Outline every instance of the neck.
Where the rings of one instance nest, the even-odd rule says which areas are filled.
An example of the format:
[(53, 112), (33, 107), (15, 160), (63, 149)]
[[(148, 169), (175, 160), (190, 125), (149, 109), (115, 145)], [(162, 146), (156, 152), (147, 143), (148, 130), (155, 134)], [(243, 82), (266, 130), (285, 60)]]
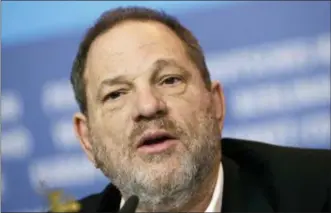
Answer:
[(199, 188), (198, 193), (195, 193), (193, 197), (191, 198), (189, 202), (179, 209), (176, 209), (173, 211), (178, 212), (204, 212), (207, 208), (209, 204), (211, 201), (214, 190), (217, 182), (219, 169), (220, 165), (220, 159), (216, 157), (216, 162), (215, 160), (213, 168), (212, 170), (205, 180), (204, 180)]

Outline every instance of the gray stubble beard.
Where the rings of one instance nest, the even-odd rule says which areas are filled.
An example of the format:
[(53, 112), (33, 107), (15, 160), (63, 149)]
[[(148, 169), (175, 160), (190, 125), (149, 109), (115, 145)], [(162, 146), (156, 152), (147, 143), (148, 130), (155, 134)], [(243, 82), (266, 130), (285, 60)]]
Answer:
[[(193, 125), (188, 127), (190, 133), (186, 133), (177, 125), (176, 131), (182, 133), (182, 143), (186, 148), (185, 152), (179, 153), (178, 149), (169, 151), (161, 156), (157, 156), (146, 158), (142, 158), (128, 149), (126, 144), (122, 144), (116, 149), (107, 148), (106, 144), (94, 137), (93, 142), (99, 145), (93, 147), (96, 161), (102, 171), (121, 192), (123, 197), (127, 198), (132, 195), (137, 195), (139, 198), (139, 209), (143, 211), (155, 212), (156, 211), (171, 211), (179, 209), (190, 201), (196, 195), (201, 192), (201, 186), (203, 182), (210, 173), (215, 165), (215, 158), (220, 154), (219, 143), (220, 138), (217, 120), (213, 118), (211, 112), (209, 111), (198, 119), (200, 125), (197, 130)], [(163, 167), (167, 165), (161, 165), (162, 161), (170, 159), (168, 158), (175, 158), (180, 164), (180, 168), (174, 168), (170, 171)], [(144, 163), (139, 165), (136, 162)]]

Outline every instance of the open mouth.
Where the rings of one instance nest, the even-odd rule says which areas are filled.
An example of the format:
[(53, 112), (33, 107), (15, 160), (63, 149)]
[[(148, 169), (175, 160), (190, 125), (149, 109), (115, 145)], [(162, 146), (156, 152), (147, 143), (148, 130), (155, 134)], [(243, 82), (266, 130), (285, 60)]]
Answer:
[(138, 150), (139, 150), (146, 153), (151, 153), (160, 152), (165, 150), (169, 148), (173, 145), (176, 140), (176, 138), (169, 134), (165, 133), (154, 132), (154, 133), (147, 134), (141, 138), (140, 142), (138, 145)]
[(174, 139), (174, 138), (169, 136), (163, 135), (165, 136), (157, 136), (153, 138), (149, 138), (144, 140), (143, 142), (140, 146), (140, 147), (142, 146), (146, 146), (158, 144), (166, 142), (168, 140)]

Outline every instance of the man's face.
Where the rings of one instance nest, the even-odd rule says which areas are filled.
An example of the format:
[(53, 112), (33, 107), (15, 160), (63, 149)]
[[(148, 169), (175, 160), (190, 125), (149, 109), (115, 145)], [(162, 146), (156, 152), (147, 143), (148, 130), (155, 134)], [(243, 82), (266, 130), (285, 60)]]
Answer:
[(127, 21), (99, 36), (93, 43), (89, 51), (85, 74), (88, 108), (88, 120), (81, 115), (76, 116), (76, 130), (84, 149), (90, 158), (121, 191), (125, 197), (135, 194), (140, 197), (140, 207), (151, 211), (157, 209), (164, 210), (185, 204), (195, 191), (200, 183), (210, 172), (215, 163), (219, 163), (219, 141), (223, 118), (224, 110), (222, 93), (218, 84), (213, 84), (211, 91), (207, 90), (198, 69), (187, 56), (183, 43), (174, 33), (162, 24), (154, 22), (147, 22)]

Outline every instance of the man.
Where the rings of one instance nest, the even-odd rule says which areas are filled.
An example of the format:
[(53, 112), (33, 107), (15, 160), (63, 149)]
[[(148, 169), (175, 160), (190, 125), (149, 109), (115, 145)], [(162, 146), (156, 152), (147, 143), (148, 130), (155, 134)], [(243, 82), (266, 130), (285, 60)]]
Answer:
[(196, 38), (173, 17), (150, 9), (138, 7), (129, 7), (106, 11), (88, 32), (81, 44), (73, 66), (71, 80), (80, 111), (74, 115), (74, 126), (76, 134), (89, 160), (112, 181), (103, 192), (89, 196), (81, 200), (82, 212), (117, 212), (131, 195), (140, 197), (137, 211), (152, 212), (166, 212), (170, 211), (185, 212), (252, 212), (263, 211), (267, 212), (280, 211), (330, 211), (331, 159), (329, 151), (282, 148), (261, 143), (229, 139), (220, 140), (225, 114), (225, 106), (224, 95), (220, 83), (211, 81), (202, 50)]

